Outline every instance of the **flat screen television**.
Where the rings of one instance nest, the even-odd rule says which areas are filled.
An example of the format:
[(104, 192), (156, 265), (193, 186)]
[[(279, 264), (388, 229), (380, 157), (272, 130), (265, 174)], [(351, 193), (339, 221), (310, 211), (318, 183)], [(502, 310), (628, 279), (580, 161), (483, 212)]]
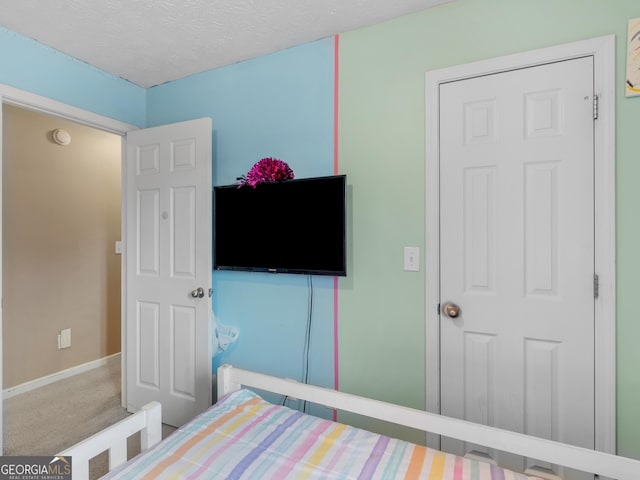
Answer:
[(255, 187), (232, 185), (214, 187), (213, 200), (213, 215), (214, 269), (340, 276), (346, 276), (346, 175), (297, 179), (280, 182), (259, 184)]

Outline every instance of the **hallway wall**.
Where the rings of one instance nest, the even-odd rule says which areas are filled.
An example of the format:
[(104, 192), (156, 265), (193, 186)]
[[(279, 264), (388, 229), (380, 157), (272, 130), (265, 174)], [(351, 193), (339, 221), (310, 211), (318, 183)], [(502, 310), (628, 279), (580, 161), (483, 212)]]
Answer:
[[(35, 112), (3, 105), (3, 295), (4, 389), (119, 352), (121, 343), (120, 328), (120, 255), (114, 254), (114, 241), (120, 240), (121, 140), (119, 136)], [(69, 146), (57, 145), (50, 136), (55, 128), (63, 128), (72, 134)], [(57, 349), (57, 336), (64, 328), (71, 328), (72, 338), (71, 348)]]

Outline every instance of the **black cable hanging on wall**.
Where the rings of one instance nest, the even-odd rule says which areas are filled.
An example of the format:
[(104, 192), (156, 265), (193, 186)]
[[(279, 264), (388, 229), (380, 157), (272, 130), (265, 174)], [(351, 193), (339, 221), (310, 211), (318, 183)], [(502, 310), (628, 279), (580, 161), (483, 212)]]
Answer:
[[(312, 275), (308, 275), (307, 281), (308, 293), (308, 308), (304, 342), (303, 349), (303, 369), (301, 381), (307, 385), (309, 378), (310, 350), (313, 307), (313, 279)], [(281, 405), (285, 405), (290, 396), (286, 395), (283, 398)], [(307, 400), (303, 401), (302, 411), (306, 413)]]
[[(312, 275), (308, 275), (308, 310), (305, 340), (304, 348), (303, 352), (304, 356), (303, 377), (303, 383), (307, 384), (309, 379), (309, 358), (310, 354), (311, 332), (313, 305), (313, 284)], [(303, 407), (302, 411), (306, 413), (306, 406), (307, 402), (306, 399), (303, 403)]]

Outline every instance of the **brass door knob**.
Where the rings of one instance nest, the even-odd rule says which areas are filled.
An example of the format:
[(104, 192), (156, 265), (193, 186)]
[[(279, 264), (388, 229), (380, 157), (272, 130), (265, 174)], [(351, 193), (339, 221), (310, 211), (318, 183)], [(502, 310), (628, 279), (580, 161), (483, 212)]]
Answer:
[(451, 303), (445, 303), (443, 306), (442, 310), (445, 316), (449, 317), (450, 318), (456, 318), (460, 316), (461, 312), (461, 310), (459, 306), (455, 304)]

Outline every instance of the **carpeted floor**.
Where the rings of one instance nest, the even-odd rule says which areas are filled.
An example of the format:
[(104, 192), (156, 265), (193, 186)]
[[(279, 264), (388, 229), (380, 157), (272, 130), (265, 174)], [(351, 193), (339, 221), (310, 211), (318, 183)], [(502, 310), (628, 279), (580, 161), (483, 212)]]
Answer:
[[(109, 359), (107, 365), (4, 400), (4, 455), (53, 455), (127, 416), (127, 412), (121, 405), (121, 392), (120, 357)], [(90, 478), (97, 478), (107, 472), (108, 456), (104, 453), (90, 462)], [(139, 435), (134, 435), (128, 441), (129, 458), (139, 452)], [(163, 438), (173, 432), (175, 428), (164, 425), (163, 430)]]

